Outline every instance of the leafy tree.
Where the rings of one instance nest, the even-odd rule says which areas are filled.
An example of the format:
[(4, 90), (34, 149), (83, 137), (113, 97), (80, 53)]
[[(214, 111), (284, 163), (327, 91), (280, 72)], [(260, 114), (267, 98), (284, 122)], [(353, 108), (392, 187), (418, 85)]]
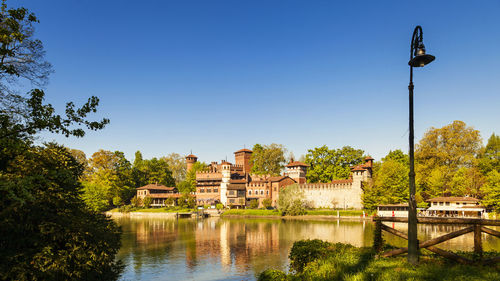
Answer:
[(178, 205), (182, 208), (188, 208), (190, 209), (195, 207), (196, 203), (196, 201), (194, 197), (189, 194), (183, 194), (178, 200)]
[(142, 204), (141, 199), (136, 196), (135, 196), (131, 199), (130, 203), (131, 201), (131, 205), (134, 207), (137, 207)]
[(152, 199), (151, 197), (147, 196), (143, 198), (142, 202), (144, 207), (146, 208), (150, 208), (151, 205), (153, 200)]
[(175, 181), (169, 168), (168, 162), (164, 159), (153, 158), (148, 160), (142, 158), (142, 154), (138, 151), (135, 158), (133, 167), (132, 176), (135, 182), (135, 187), (140, 187), (149, 184), (159, 184), (167, 186), (175, 186)]
[(189, 172), (187, 172), (186, 179), (186, 180), (178, 185), (178, 188), (181, 193), (185, 193), (194, 192), (196, 191), (196, 172), (205, 171), (209, 168), (208, 167), (205, 163), (201, 162), (195, 162)]
[(484, 175), (488, 174), (490, 171), (495, 170), (500, 172), (500, 136), (496, 135), (493, 133), (490, 137), (486, 146), (480, 155), (479, 162), (479, 167)]
[(480, 194), (480, 188), (484, 183), (484, 177), (476, 167), (470, 168), (461, 167), (458, 171), (455, 172), (449, 184), (449, 193), (453, 196), (467, 196), (478, 197)]
[(492, 170), (487, 174), (486, 179), (486, 183), (482, 187), (482, 193), (485, 195), (482, 202), (485, 205), (494, 209), (498, 214), (500, 211), (500, 172), (496, 171), (497, 170)]
[(175, 180), (176, 185), (177, 184), (185, 180), (186, 178), (187, 167), (185, 159), (179, 154), (175, 153), (171, 153), (165, 157), (161, 158), (168, 163), (166, 164), (168, 164), (170, 170), (172, 171), (172, 175)]
[(415, 153), (417, 182), (420, 184), (418, 188), (426, 193), (430, 196), (436, 196), (437, 190), (431, 190), (431, 184), (428, 180), (433, 172), (438, 169), (443, 179), (444, 186), (440, 187), (442, 192), (452, 192), (450, 184), (455, 173), (461, 168), (471, 168), (476, 167), (478, 162), (477, 158), (481, 150), (482, 146), (481, 138), (479, 132), (471, 127), (468, 127), (463, 121), (454, 121), (453, 123), (440, 128), (432, 128), (427, 131), (416, 147)]
[(82, 200), (84, 201), (88, 208), (96, 212), (102, 212), (110, 209), (110, 202), (107, 197), (107, 195), (109, 192), (109, 187), (100, 184), (89, 182), (83, 182), (82, 184), (83, 186), (81, 196)]
[(280, 175), (283, 168), (286, 162), (285, 154), (287, 149), (282, 145), (273, 143), (269, 145), (254, 144), (253, 151), (250, 161), (252, 166), (251, 173), (262, 175), (271, 175), (273, 176)]
[(250, 201), (249, 206), (250, 209), (257, 209), (259, 205), (259, 203), (257, 199), (254, 199)]
[(271, 207), (272, 205), (272, 200), (269, 198), (265, 198), (262, 202), (262, 203), (264, 207), (265, 208), (267, 209)]
[(293, 184), (288, 186), (280, 191), (280, 195), (278, 201), (278, 208), (281, 214), (282, 215), (295, 216), (300, 215), (304, 215), (306, 212), (306, 205), (304, 199), (304, 194), (297, 184)]
[(382, 158), (382, 162), (385, 162), (389, 160), (393, 160), (397, 162), (399, 162), (405, 165), (409, 165), (409, 156), (399, 149), (393, 151), (392, 150), (385, 156), (387, 157)]
[(349, 146), (342, 147), (341, 149), (330, 149), (325, 145), (323, 146), (308, 150), (305, 162), (310, 165), (310, 166), (307, 172), (307, 178), (308, 182), (330, 182), (336, 179), (347, 179), (350, 173), (350, 167), (360, 164), (363, 160), (363, 150), (355, 149)]
[(117, 207), (119, 207), (123, 205), (124, 205), (124, 203), (121, 197), (117, 196), (113, 197), (113, 205)]
[(33, 38), (34, 31), (33, 24), (37, 23), (37, 18), (25, 8), (9, 9), (3, 1), (0, 10), (0, 188), (0, 248), (3, 252), (0, 256), (0, 280), (113, 280), (118, 278), (121, 267), (115, 256), (120, 246), (120, 230), (112, 220), (87, 208), (79, 197), (80, 181), (84, 167), (68, 151), (65, 147), (54, 144), (47, 144), (43, 146), (34, 146), (33, 141), (38, 132), (47, 131), (70, 136), (81, 137), (85, 135), (85, 128), (92, 130), (102, 129), (110, 120), (91, 121), (87, 119), (89, 113), (95, 112), (99, 101), (96, 97), (92, 97), (80, 109), (70, 102), (66, 104), (65, 116), (57, 115), (52, 105), (43, 103), (45, 93), (37, 88), (29, 91), (27, 95), (18, 95), (15, 86), (21, 84), (38, 86), (43, 84), (51, 71), (50, 66), (44, 59), (43, 47), (40, 41)]

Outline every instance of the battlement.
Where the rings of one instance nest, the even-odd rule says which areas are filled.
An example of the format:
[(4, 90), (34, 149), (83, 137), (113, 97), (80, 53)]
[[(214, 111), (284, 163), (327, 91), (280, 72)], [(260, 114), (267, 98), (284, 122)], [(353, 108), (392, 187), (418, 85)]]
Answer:
[(298, 185), (300, 189), (309, 190), (315, 190), (324, 189), (328, 190), (335, 189), (351, 189), (352, 187), (352, 183), (348, 182), (344, 183), (312, 183), (300, 184)]

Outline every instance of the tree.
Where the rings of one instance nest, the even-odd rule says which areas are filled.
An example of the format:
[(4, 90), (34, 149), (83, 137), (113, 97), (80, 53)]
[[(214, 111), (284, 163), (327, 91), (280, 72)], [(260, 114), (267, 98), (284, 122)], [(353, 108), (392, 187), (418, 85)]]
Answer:
[(142, 202), (144, 207), (146, 208), (150, 208), (151, 205), (153, 200), (152, 199), (151, 197), (147, 196), (143, 198)]
[(141, 198), (139, 198), (136, 196), (134, 196), (130, 201), (132, 206), (135, 207), (137, 207), (141, 205), (142, 203), (140, 199)]
[(264, 208), (269, 209), (272, 205), (272, 200), (269, 198), (265, 198), (262, 202), (262, 203), (264, 207)]
[(195, 162), (189, 172), (187, 172), (186, 179), (184, 182), (179, 183), (178, 188), (181, 193), (186, 193), (195, 192), (196, 190), (196, 173), (201, 171), (205, 171), (209, 168), (208, 167), (205, 163), (201, 162)]
[(307, 180), (312, 183), (317, 182), (330, 182), (336, 179), (347, 179), (350, 173), (350, 167), (360, 164), (363, 160), (363, 150), (353, 148), (349, 146), (345, 146), (340, 149), (330, 149), (325, 145), (323, 146), (308, 150), (305, 162), (310, 165), (307, 172)]
[(187, 167), (185, 159), (180, 155), (176, 153), (171, 153), (165, 157), (161, 158), (168, 164), (170, 170), (172, 171), (172, 175), (175, 180), (176, 185), (177, 184), (185, 180), (186, 177)]
[(490, 137), (486, 146), (481, 153), (479, 159), (479, 167), (484, 175), (488, 174), (490, 171), (495, 170), (500, 172), (500, 136), (496, 135), (493, 133)]
[(102, 212), (110, 209), (110, 202), (107, 195), (109, 192), (109, 187), (100, 184), (89, 182), (83, 182), (82, 185), (83, 185), (82, 189), (81, 197), (83, 201), (84, 201), (88, 208), (96, 212)]
[(42, 85), (50, 72), (50, 65), (44, 61), (43, 47), (40, 41), (32, 38), (36, 17), (25, 8), (9, 9), (3, 1), (0, 11), (0, 194), (0, 248), (3, 252), (0, 256), (0, 280), (113, 280), (118, 278), (121, 267), (115, 256), (120, 246), (120, 230), (112, 220), (87, 208), (79, 196), (80, 185), (79, 181), (84, 167), (68, 152), (67, 148), (52, 143), (41, 146), (32, 145), (37, 133), (45, 131), (71, 136), (81, 137), (85, 135), (85, 129), (98, 130), (103, 128), (110, 120), (88, 121), (88, 114), (96, 111), (99, 100), (93, 96), (79, 109), (71, 102), (67, 103), (64, 117), (56, 114), (52, 105), (43, 103), (45, 93), (39, 89), (32, 89), (26, 96), (17, 94), (18, 90), (14, 86), (21, 84)]
[(482, 187), (482, 193), (485, 195), (482, 201), (483, 205), (493, 208), (498, 214), (500, 211), (500, 172), (496, 171), (497, 170), (492, 170), (487, 174), (486, 179), (486, 183)]
[(135, 158), (133, 167), (132, 176), (135, 183), (135, 187), (140, 187), (149, 184), (159, 184), (167, 186), (175, 186), (175, 181), (169, 168), (168, 162), (164, 159), (153, 158), (149, 160), (142, 158), (142, 154), (138, 151)]
[(452, 192), (450, 184), (455, 173), (461, 168), (469, 168), (476, 167), (478, 162), (477, 158), (481, 150), (482, 146), (481, 138), (479, 132), (473, 128), (467, 126), (463, 121), (454, 121), (453, 123), (440, 128), (430, 128), (424, 135), (416, 147), (415, 154), (417, 181), (419, 184), (418, 188), (432, 196), (436, 195), (435, 190), (431, 192), (429, 179), (434, 170), (439, 169), (443, 179), (444, 185), (441, 190)]
[(286, 215), (291, 216), (304, 215), (306, 212), (306, 205), (304, 199), (304, 194), (297, 184), (293, 184), (288, 186), (281, 190), (278, 202), (278, 208), (282, 216)]
[(250, 209), (257, 209), (259, 205), (259, 203), (257, 199), (254, 199), (250, 201), (249, 206)]
[(385, 162), (389, 160), (393, 160), (397, 162), (401, 163), (405, 165), (409, 165), (409, 156), (402, 151), (401, 149), (399, 149), (392, 151), (392, 150), (385, 156), (387, 157), (382, 158), (382, 162)]
[(269, 145), (254, 144), (253, 151), (250, 161), (252, 167), (251, 172), (255, 174), (262, 175), (269, 175), (273, 176), (280, 175), (283, 168), (286, 162), (285, 154), (287, 149), (282, 145), (273, 143)]

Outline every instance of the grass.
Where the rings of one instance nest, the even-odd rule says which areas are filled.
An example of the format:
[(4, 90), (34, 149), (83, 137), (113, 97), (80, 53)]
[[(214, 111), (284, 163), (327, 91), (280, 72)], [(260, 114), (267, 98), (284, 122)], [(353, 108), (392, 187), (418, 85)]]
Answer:
[(422, 255), (418, 267), (408, 264), (405, 256), (386, 258), (375, 258), (375, 254), (371, 248), (358, 248), (351, 245), (338, 243), (334, 244), (317, 240), (296, 241), (292, 248), (290, 256), (291, 264), (296, 271), (289, 273), (273, 270), (267, 270), (260, 274), (258, 280), (262, 281), (295, 280), (343, 280), (347, 281), (366, 280), (385, 280), (389, 281), (404, 280), (445, 280), (449, 281), (472, 280), (500, 280), (500, 265), (487, 266), (475, 265), (463, 265), (454, 263), (435, 255)]
[(231, 210), (227, 210), (221, 215), (224, 216), (281, 216), (278, 210), (255, 209), (229, 209)]
[[(337, 216), (337, 211), (339, 214), (339, 216), (352, 216), (361, 217), (363, 214), (363, 210), (338, 210), (322, 209), (319, 209), (315, 210), (308, 210), (306, 214), (315, 216), (319, 215), (328, 216)], [(370, 216), (370, 212), (369, 211), (365, 211), (366, 216)]]

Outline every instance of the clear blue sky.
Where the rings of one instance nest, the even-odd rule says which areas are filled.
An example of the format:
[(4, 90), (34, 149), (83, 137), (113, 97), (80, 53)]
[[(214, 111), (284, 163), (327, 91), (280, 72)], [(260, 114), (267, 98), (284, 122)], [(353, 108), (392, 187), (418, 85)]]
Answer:
[(407, 152), (408, 65), (410, 37), (416, 24), (422, 25), (427, 52), (436, 56), (436, 61), (422, 69), (415, 69), (415, 128), (417, 141), (430, 126), (439, 127), (460, 119), (479, 130), (485, 140), (494, 132), (499, 133), (500, 115), (500, 1), (210, 1), (92, 1), (13, 1), (9, 5), (23, 5), (38, 14), (37, 37), (44, 41), (48, 60), (53, 64), (55, 72), (46, 88), (47, 100), (62, 109), (66, 101), (84, 102), (88, 96), (95, 95), (101, 99), (99, 115), (111, 118), (111, 123), (104, 131), (90, 132), (83, 140), (44, 134), (44, 140), (55, 140), (70, 147), (81, 149), (89, 156), (100, 148), (124, 151), (130, 160), (138, 149), (148, 158), (175, 152), (186, 155), (192, 150), (202, 161), (233, 160), (233, 151), (259, 143), (282, 143), (298, 157), (311, 148), (324, 145), (335, 148), (347, 145), (364, 150), (378, 160), (390, 150), (400, 148)]

